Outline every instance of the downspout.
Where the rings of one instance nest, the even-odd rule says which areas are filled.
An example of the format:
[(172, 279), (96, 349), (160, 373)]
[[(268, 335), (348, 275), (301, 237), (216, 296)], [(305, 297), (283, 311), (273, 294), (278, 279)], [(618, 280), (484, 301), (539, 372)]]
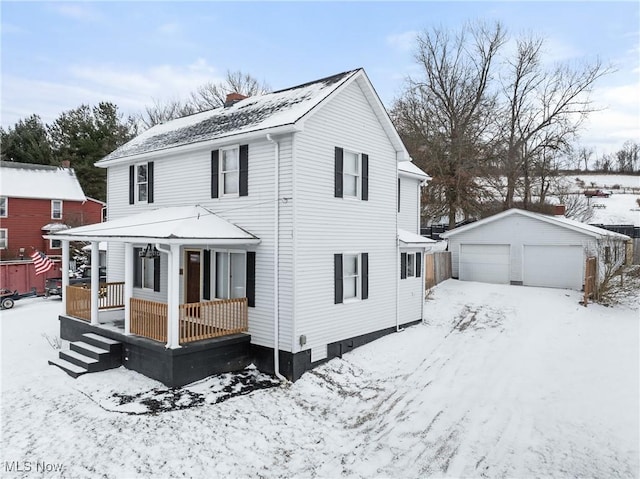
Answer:
[[(396, 192), (395, 221), (396, 243), (396, 272), (395, 276), (396, 290), (396, 302), (395, 306), (396, 332), (400, 332), (399, 319), (400, 283), (399, 282), (401, 265), (400, 244), (398, 230), (398, 219), (399, 197), (398, 191)], [(400, 188), (399, 180), (398, 163), (396, 157), (396, 182), (397, 188)]]
[(279, 357), (279, 143), (272, 138), (271, 134), (267, 134), (266, 139), (274, 145), (274, 193), (275, 197), (274, 212), (274, 339), (274, 374), (281, 380), (285, 382), (286, 378), (280, 374)]
[[(172, 255), (170, 250), (164, 249), (161, 247), (159, 243), (155, 243), (155, 248), (162, 253), (166, 253), (168, 260), (167, 262), (169, 266), (172, 264), (171, 259)], [(173, 292), (173, 279), (168, 277), (167, 280), (167, 306), (169, 302), (168, 298), (170, 298)], [(167, 340), (166, 349), (170, 348), (172, 341), (171, 335), (172, 333), (172, 329), (168, 323), (167, 326)], [(167, 267), (167, 275), (169, 269)], [(167, 318), (171, 315), (167, 314)]]

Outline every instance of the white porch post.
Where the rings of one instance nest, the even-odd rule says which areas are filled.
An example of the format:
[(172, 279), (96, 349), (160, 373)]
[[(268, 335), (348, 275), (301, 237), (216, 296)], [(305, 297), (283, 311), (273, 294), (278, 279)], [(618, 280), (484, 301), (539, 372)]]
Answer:
[(170, 252), (168, 260), (169, 265), (167, 275), (168, 273), (167, 322), (168, 320), (167, 329), (168, 334), (167, 341), (167, 348), (179, 348), (179, 300), (180, 256), (180, 245), (172, 244), (170, 247)]
[(125, 335), (130, 335), (131, 331), (130, 314), (131, 314), (130, 307), (131, 299), (133, 295), (134, 269), (134, 261), (138, 260), (138, 258), (134, 258), (133, 253), (133, 243), (124, 243), (125, 250), (124, 253), (124, 269), (125, 273), (124, 280), (124, 315), (125, 313), (124, 331)]
[(62, 301), (62, 314), (65, 315), (67, 314), (67, 288), (69, 285), (69, 261), (70, 255), (69, 250), (70, 244), (68, 240), (61, 240), (62, 254), (62, 289), (61, 293)]
[(99, 283), (100, 279), (99, 256), (99, 242), (93, 241), (91, 244), (91, 325), (99, 325)]

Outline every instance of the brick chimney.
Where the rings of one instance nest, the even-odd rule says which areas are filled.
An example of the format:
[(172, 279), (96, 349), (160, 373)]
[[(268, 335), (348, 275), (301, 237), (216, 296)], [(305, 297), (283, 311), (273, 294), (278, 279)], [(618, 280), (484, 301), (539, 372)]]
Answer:
[(62, 160), (61, 163), (61, 167), (64, 168), (70, 168), (70, 160)]
[(227, 94), (225, 104), (224, 102), (224, 107), (226, 108), (231, 106), (236, 103), (244, 99), (248, 98), (248, 97), (238, 93), (233, 92), (235, 93), (231, 93)]
[(558, 205), (554, 205), (554, 215), (557, 216), (565, 216), (566, 208), (564, 204), (560, 204)]

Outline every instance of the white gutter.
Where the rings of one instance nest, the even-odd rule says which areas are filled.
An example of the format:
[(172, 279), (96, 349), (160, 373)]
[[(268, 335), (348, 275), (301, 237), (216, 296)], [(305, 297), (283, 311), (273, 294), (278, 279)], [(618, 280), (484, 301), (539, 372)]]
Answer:
[(280, 374), (279, 357), (279, 143), (272, 138), (271, 134), (267, 134), (265, 139), (274, 144), (274, 154), (275, 158), (274, 165), (274, 191), (275, 195), (274, 214), (274, 374), (281, 380), (285, 381), (287, 379)]

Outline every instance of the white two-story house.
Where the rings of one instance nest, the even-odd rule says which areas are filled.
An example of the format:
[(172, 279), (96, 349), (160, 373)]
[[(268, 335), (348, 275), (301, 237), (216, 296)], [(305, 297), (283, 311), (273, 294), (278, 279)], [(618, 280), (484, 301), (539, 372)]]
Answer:
[[(420, 188), (430, 178), (413, 164), (365, 72), (357, 69), (280, 91), (249, 98), (231, 94), (224, 107), (174, 120), (147, 130), (97, 163), (107, 169), (107, 222), (56, 233), (67, 249), (70, 241), (89, 241), (96, 256), (99, 242), (108, 242), (108, 284), (98, 285), (97, 277), (90, 290), (66, 287), (60, 336), (81, 343), (87, 335), (96, 334), (122, 344), (122, 364), (171, 385), (185, 384), (218, 372), (239, 369), (253, 362), (259, 369), (296, 379), (313, 366), (371, 340), (422, 320), (424, 293), (423, 256), (431, 241), (419, 235)], [(80, 347), (65, 359), (84, 368)]]

